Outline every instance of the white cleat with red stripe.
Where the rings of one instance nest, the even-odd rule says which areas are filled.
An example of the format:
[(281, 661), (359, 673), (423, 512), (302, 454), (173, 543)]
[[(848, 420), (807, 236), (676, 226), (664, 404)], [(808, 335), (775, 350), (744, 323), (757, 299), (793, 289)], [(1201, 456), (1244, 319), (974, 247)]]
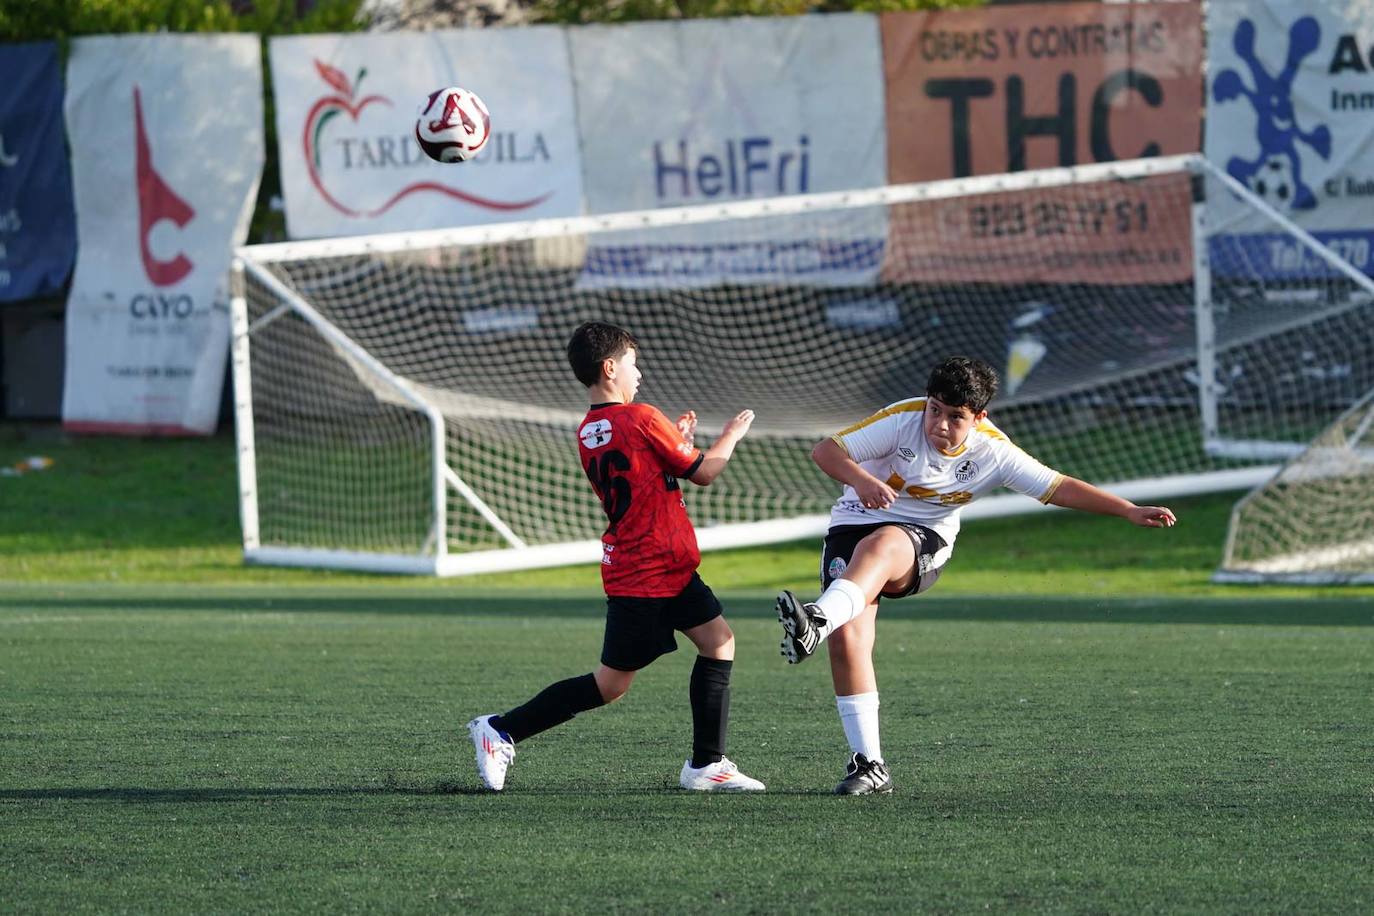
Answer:
[(766, 787), (763, 783), (740, 772), (733, 762), (723, 757), (720, 761), (698, 768), (691, 767), (691, 760), (685, 761), (680, 777), (681, 788), (696, 791), (764, 791)]
[(515, 755), (515, 746), (504, 733), (493, 727), (490, 722), (494, 715), (484, 715), (471, 720), (467, 726), (475, 748), (477, 766), (483, 785), (494, 791), (501, 791), (505, 783), (507, 771)]

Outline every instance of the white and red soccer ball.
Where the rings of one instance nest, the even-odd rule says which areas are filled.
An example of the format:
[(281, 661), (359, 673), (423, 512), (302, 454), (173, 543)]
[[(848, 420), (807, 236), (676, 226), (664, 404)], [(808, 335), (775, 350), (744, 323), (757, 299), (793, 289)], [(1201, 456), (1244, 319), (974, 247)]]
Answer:
[(421, 105), (415, 128), (416, 139), (422, 150), (431, 158), (442, 163), (462, 162), (471, 159), (483, 149), (491, 134), (490, 115), (484, 103), (474, 92), (458, 87), (448, 87), (431, 93)]

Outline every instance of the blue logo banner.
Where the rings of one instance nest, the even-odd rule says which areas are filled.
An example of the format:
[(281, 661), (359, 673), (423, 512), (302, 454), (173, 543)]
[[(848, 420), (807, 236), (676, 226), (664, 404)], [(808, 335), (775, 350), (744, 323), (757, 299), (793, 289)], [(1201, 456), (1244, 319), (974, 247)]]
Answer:
[(71, 174), (63, 135), (63, 90), (55, 42), (6, 45), (0, 55), (0, 303), (59, 293), (70, 272), (75, 257), (76, 241)]
[[(1207, 7), (1208, 79), (1205, 150), (1207, 158), (1293, 223), (1306, 230), (1364, 273), (1374, 276), (1374, 116), (1374, 23), (1367, 0), (1324, 0), (1319, 4), (1296, 0), (1210, 0)], [(1214, 251), (1214, 273), (1287, 279), (1333, 276), (1330, 266), (1268, 221), (1222, 193), (1209, 200), (1209, 222), (1224, 228)]]

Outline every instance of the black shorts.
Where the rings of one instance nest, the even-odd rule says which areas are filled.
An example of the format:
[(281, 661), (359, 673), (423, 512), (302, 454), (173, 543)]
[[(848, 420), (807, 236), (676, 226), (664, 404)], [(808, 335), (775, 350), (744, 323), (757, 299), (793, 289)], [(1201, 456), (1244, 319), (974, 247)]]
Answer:
[(892, 522), (883, 522), (875, 524), (831, 527), (825, 538), (820, 571), (823, 590), (844, 573), (856, 547), (866, 536), (883, 527), (897, 527), (906, 532), (912, 539), (916, 554), (916, 567), (919, 573), (913, 580), (911, 587), (900, 593), (883, 592), (880, 597), (896, 599), (926, 591), (933, 586), (940, 576), (940, 569), (931, 566), (932, 557), (947, 545), (942, 537), (932, 530), (921, 525)]
[(636, 671), (647, 666), (662, 655), (675, 651), (677, 647), (675, 631), (684, 631), (708, 622), (722, 615), (721, 603), (698, 574), (693, 573), (692, 578), (678, 595), (668, 598), (607, 596), (607, 614), (601, 662), (608, 667), (624, 671)]

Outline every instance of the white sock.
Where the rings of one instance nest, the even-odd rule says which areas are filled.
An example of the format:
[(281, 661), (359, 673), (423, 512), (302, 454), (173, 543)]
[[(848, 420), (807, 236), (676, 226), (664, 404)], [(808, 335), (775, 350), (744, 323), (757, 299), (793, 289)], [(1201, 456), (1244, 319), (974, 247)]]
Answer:
[(875, 692), (836, 697), (839, 714), (846, 738), (853, 752), (862, 754), (871, 761), (882, 761), (882, 756), (879, 733), (879, 693)]
[(822, 638), (828, 637), (832, 632), (862, 613), (868, 604), (867, 597), (859, 586), (851, 580), (837, 578), (815, 602), (828, 623), (822, 630)]

